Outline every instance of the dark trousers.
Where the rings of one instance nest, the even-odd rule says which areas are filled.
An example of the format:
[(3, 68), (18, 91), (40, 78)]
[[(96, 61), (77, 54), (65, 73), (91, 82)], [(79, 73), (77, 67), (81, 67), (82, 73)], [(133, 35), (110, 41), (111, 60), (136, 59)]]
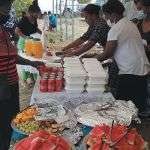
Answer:
[(118, 84), (118, 74), (119, 70), (117, 65), (114, 59), (113, 62), (108, 65), (108, 75), (109, 73), (108, 85), (110, 89), (110, 91), (115, 98), (116, 96), (116, 92)]
[(145, 110), (147, 102), (146, 104), (146, 102), (148, 94), (147, 89), (147, 76), (143, 76), (131, 75), (126, 74), (122, 75), (118, 75), (118, 82), (116, 94), (116, 99), (125, 100), (132, 100), (136, 106), (139, 110), (139, 112), (141, 112)]
[(11, 136), (12, 134), (11, 121), (15, 115), (19, 112), (19, 88), (17, 83), (16, 85), (10, 86), (11, 92), (11, 96), (9, 100), (5, 100), (5, 96), (3, 101), (0, 101), (0, 150), (8, 150), (10, 145)]

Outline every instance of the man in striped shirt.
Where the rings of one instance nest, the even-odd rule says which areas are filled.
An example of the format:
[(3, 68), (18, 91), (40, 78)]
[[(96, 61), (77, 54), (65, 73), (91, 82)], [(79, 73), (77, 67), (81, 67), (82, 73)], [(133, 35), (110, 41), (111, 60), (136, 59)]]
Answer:
[(11, 7), (11, 2), (13, 1), (7, 0), (0, 0), (0, 150), (8, 150), (10, 142), (12, 130), (11, 125), (11, 121), (14, 115), (16, 115), (19, 111), (19, 93), (18, 80), (18, 76), (16, 66), (16, 64), (26, 65), (30, 65), (34, 67), (38, 67), (39, 65), (43, 65), (43, 63), (39, 62), (33, 62), (22, 58), (17, 55), (17, 51), (16, 47), (12, 44), (9, 38), (9, 36), (7, 32), (3, 26), (6, 22), (8, 19), (8, 14)]

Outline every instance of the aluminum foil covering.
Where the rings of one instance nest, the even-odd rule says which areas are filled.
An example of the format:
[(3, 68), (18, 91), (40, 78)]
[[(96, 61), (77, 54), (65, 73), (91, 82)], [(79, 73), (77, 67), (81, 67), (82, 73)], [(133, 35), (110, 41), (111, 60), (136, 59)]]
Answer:
[(63, 132), (63, 136), (68, 139), (69, 139), (70, 142), (74, 144), (76, 144), (80, 141), (83, 136), (83, 134), (82, 129), (78, 126), (76, 126), (76, 127), (72, 129), (66, 130)]
[(65, 103), (67, 104), (63, 106), (63, 105), (58, 104), (58, 102), (56, 101), (52, 101), (48, 103), (36, 103), (36, 104), (38, 111), (38, 115), (34, 118), (38, 121), (43, 120), (55, 120), (59, 125), (60, 123), (63, 127), (67, 128), (72, 129), (75, 127), (76, 127), (77, 123), (77, 119), (74, 112), (70, 110), (70, 107), (72, 107), (72, 104), (68, 103)]
[(54, 101), (50, 103), (38, 103), (36, 104), (38, 111), (38, 115), (36, 116), (35, 117), (36, 120), (51, 120), (51, 119), (55, 120), (55, 118), (57, 118), (59, 116), (63, 116), (67, 113), (66, 112), (62, 105), (58, 105), (56, 101), (55, 103)]
[(71, 111), (69, 109), (65, 115), (60, 115), (55, 119), (57, 123), (62, 124), (62, 126), (66, 127), (64, 128), (74, 129), (76, 126), (78, 122), (77, 123), (77, 118), (76, 118), (74, 113)]
[(78, 122), (89, 126), (93, 126), (100, 124), (104, 124), (111, 125), (114, 119), (115, 123), (118, 123), (128, 125), (130, 125), (131, 121), (137, 118), (138, 111), (134, 104), (130, 101), (126, 101), (118, 100), (117, 101), (107, 102), (106, 103), (96, 102), (85, 104), (83, 104), (79, 106), (75, 109), (75, 114), (76, 112)]

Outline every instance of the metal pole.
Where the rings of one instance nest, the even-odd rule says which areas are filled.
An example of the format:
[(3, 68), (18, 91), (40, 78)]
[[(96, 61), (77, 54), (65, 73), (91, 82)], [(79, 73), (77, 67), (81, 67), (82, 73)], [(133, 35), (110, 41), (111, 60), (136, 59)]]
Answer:
[[(66, 13), (65, 18), (65, 35), (66, 35), (65, 39), (68, 40), (68, 17)], [(67, 14), (68, 13), (67, 10), (68, 1), (66, 0), (65, 6), (65, 10)]]
[(72, 41), (74, 38), (74, 29), (75, 25), (73, 24), (75, 24), (74, 15), (74, 0), (72, 0)]
[(61, 7), (62, 9), (61, 4), (62, 6), (62, 1), (60, 0), (59, 6), (60, 12), (60, 32), (62, 32), (62, 12)]
[[(58, 0), (55, 0), (56, 4), (55, 2), (56, 6), (55, 8), (56, 10), (56, 14), (58, 20), (59, 15), (58, 17)], [(58, 23), (57, 26), (56, 30), (58, 30)], [(57, 22), (58, 22), (59, 21), (57, 21)]]
[(52, 11), (54, 15), (54, 11), (55, 7), (54, 9), (55, 5), (54, 2), (55, 4), (54, 0), (52, 1), (53, 5), (53, 9), (52, 7), (53, 10)]

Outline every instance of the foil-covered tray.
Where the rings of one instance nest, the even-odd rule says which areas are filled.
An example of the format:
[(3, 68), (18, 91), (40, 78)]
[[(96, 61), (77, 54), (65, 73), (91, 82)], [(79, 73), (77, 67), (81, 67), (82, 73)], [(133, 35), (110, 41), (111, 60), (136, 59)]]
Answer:
[(75, 109), (75, 114), (76, 112), (78, 122), (88, 126), (94, 127), (96, 125), (104, 124), (111, 125), (113, 121), (116, 123), (127, 125), (130, 125), (131, 121), (135, 119), (137, 119), (138, 110), (135, 106), (131, 101), (126, 101), (118, 100), (116, 101), (103, 103), (99, 102), (94, 102), (86, 104), (83, 104), (79, 106)]

